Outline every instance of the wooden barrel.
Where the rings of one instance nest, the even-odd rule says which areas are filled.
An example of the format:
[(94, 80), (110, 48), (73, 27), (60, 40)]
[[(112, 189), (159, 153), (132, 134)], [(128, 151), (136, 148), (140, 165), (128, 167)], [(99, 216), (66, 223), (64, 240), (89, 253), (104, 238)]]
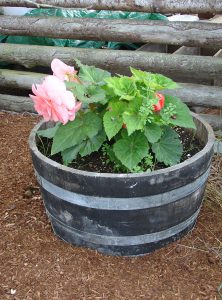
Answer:
[(177, 165), (150, 173), (128, 174), (114, 174), (90, 172), (73, 169), (62, 165), (46, 157), (38, 151), (36, 144), (36, 133), (38, 129), (46, 128), (47, 124), (42, 122), (35, 127), (31, 133), (29, 141), (35, 172), (41, 188), (42, 195), (47, 213), (51, 221), (54, 232), (63, 240), (72, 244), (92, 248), (109, 255), (119, 255), (130, 256), (148, 253), (180, 238), (192, 229), (199, 213), (210, 168), (214, 142), (214, 135), (210, 126), (195, 114), (194, 119), (197, 126), (197, 136), (205, 146), (202, 150), (191, 158)]

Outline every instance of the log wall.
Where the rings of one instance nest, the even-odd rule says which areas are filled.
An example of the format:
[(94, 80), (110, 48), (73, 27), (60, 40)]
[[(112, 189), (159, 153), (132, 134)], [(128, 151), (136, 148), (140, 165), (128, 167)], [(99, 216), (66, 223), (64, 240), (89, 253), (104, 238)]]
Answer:
[[(178, 83), (178, 89), (164, 91), (164, 93), (178, 97), (182, 99), (186, 104), (190, 106), (199, 105), (205, 107), (211, 107), (213, 108), (218, 107), (222, 108), (222, 90), (220, 87), (195, 84)], [(34, 72), (21, 71), (2, 69), (0, 69), (0, 89), (6, 88), (10, 88), (22, 90), (30, 91), (33, 83), (40, 84), (43, 80), (46, 74), (42, 74)]]
[(49, 67), (53, 58), (58, 58), (68, 64), (74, 64), (75, 57), (86, 64), (95, 65), (115, 73), (125, 74), (129, 74), (129, 66), (140, 69), (163, 74), (175, 78), (182, 75), (185, 78), (198, 78), (209, 79), (222, 78), (222, 57), (209, 57), (182, 55), (174, 55), (162, 53), (133, 51), (96, 49), (91, 49), (73, 48), (45, 46), (1, 44), (0, 51), (0, 62), (4, 62), (6, 61), (12, 64), (18, 64), (27, 68), (31, 68), (39, 66)]
[(0, 16), (0, 34), (17, 36), (22, 35), (30, 36), (68, 39), (91, 40), (125, 42), (167, 44), (191, 46), (214, 47), (221, 48), (222, 34), (222, 24), (213, 23), (189, 22), (177, 22), (149, 21), (121, 20), (99, 19), (82, 18), (69, 18), (55, 17), (51, 18), (43, 17), (30, 17)]
[(53, 7), (76, 8), (80, 8), (102, 10), (118, 10), (129, 11), (150, 12), (173, 13), (190, 13), (194, 14), (201, 13), (222, 13), (222, 5), (221, 0), (200, 0), (202, 1), (192, 0), (187, 1), (181, 0), (126, 0), (71, 0), (6, 0), (0, 0), (0, 6), (10, 6), (38, 8), (41, 7), (46, 8)]
[[(58, 58), (68, 64), (73, 65), (76, 58), (86, 64), (93, 65), (106, 69), (114, 73), (129, 75), (129, 66), (152, 72), (160, 73), (182, 82), (179, 89), (165, 92), (179, 97), (191, 107), (196, 106), (204, 108), (222, 108), (222, 58), (221, 54), (222, 44), (222, 25), (219, 21), (215, 23), (205, 22), (183, 22), (149, 21), (63, 18), (55, 17), (20, 17), (0, 16), (0, 35), (19, 35), (56, 38), (140, 43), (146, 45), (137, 51), (70, 48), (28, 45), (0, 44), (0, 62), (7, 63), (13, 65), (13, 69), (0, 69), (0, 86), (1, 90), (0, 101), (0, 109), (33, 112), (33, 106), (28, 97), (16, 96), (17, 90), (19, 95), (29, 95), (32, 83), (41, 82), (46, 72), (50, 72), (49, 67), (53, 58)], [(139, 0), (65, 0), (48, 0), (4, 1), (0, 0), (0, 6), (43, 7), (43, 8), (54, 7), (94, 9), (171, 13), (209, 13), (214, 14), (222, 13), (222, 0), (188, 0), (149, 0), (145, 1)], [(222, 129), (221, 115), (215, 116), (205, 115), (209, 122), (217, 129)], [(153, 49), (166, 49), (170, 47), (183, 46), (174, 52), (174, 54), (153, 52)], [(203, 47), (216, 54), (215, 56), (200, 56)], [(5, 91), (13, 91), (14, 95), (7, 95)]]

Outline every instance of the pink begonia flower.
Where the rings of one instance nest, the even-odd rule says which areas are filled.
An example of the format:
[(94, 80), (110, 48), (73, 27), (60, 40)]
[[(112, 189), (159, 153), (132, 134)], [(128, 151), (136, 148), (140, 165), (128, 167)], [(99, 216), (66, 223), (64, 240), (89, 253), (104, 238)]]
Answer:
[(74, 121), (76, 112), (81, 108), (81, 102), (77, 102), (72, 92), (66, 90), (65, 83), (56, 77), (51, 75), (52, 76), (47, 76), (44, 80), (42, 84), (32, 85), (32, 91), (35, 95), (30, 95), (31, 99), (34, 101), (34, 105), (35, 109), (39, 114), (43, 116), (44, 120), (47, 121), (51, 120), (56, 122), (59, 121), (65, 124), (69, 121)]
[(62, 62), (61, 60), (57, 59), (53, 59), (51, 63), (51, 68), (53, 72), (53, 75), (64, 81), (64, 80), (69, 81), (79, 82), (79, 81), (75, 76), (77, 72), (78, 71), (75, 71), (74, 67), (69, 66)]

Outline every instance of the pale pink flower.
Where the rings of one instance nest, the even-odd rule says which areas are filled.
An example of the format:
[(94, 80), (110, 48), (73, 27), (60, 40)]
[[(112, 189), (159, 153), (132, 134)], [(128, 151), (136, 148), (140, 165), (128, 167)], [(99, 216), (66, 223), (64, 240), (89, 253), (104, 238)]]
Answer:
[(43, 116), (44, 120), (47, 121), (51, 120), (56, 122), (59, 121), (65, 124), (69, 121), (74, 121), (76, 112), (81, 108), (81, 102), (76, 102), (75, 96), (71, 92), (67, 90), (64, 82), (54, 76), (47, 76), (44, 80), (42, 84), (32, 85), (32, 91), (35, 95), (30, 95), (31, 99), (34, 101), (34, 105), (35, 109), (39, 114)]
[(51, 63), (51, 68), (53, 72), (53, 75), (64, 81), (64, 80), (69, 81), (77, 81), (75, 77), (77, 71), (75, 71), (74, 67), (69, 66), (62, 62), (61, 60), (57, 59), (53, 59)]

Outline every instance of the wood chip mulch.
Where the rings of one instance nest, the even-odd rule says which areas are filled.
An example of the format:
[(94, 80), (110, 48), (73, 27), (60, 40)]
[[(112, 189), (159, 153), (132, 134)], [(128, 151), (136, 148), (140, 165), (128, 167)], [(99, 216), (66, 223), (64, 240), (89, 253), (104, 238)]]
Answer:
[(116, 300), (125, 299), (129, 300), (146, 299), (186, 300), (191, 299), (219, 299), (222, 292), (218, 290), (222, 282), (222, 157), (215, 157), (210, 178), (208, 184), (203, 207), (195, 229), (185, 238), (151, 254), (142, 257), (134, 258), (111, 257), (100, 254), (95, 251), (68, 245), (54, 236), (45, 212), (37, 183), (35, 179), (27, 142), (30, 131), (38, 121), (39, 117), (27, 114), (12, 114), (4, 112), (0, 112), (0, 215), (0, 300), (12, 299), (17, 300), (94, 300), (105, 299)]

